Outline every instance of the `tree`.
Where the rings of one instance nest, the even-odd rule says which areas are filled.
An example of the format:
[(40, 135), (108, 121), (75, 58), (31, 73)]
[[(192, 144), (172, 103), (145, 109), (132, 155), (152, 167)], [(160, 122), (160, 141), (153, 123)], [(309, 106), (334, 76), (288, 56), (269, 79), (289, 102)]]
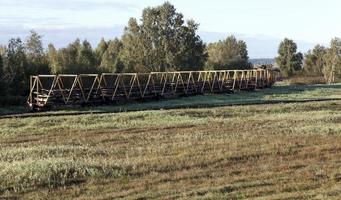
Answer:
[(100, 66), (102, 61), (103, 54), (104, 54), (108, 47), (108, 45), (106, 41), (105, 42), (104, 38), (101, 38), (101, 39), (97, 46), (95, 50), (95, 53), (97, 61), (97, 66)]
[(27, 60), (27, 65), (25, 74), (28, 76), (30, 75), (45, 74), (50, 74), (47, 58), (45, 54), (42, 42), (42, 36), (33, 30), (31, 30), (29, 35), (26, 40), (25, 47), (25, 52)]
[(186, 70), (190, 68), (192, 70), (201, 69), (206, 61), (205, 50), (205, 46), (200, 38), (196, 33), (198, 26), (194, 21), (189, 21), (185, 23), (182, 14), (177, 12), (173, 5), (171, 5), (168, 1), (161, 6), (153, 7), (154, 8), (149, 7), (143, 10), (141, 24), (138, 24), (135, 18), (130, 19), (122, 37), (123, 47), (120, 56), (125, 66), (125, 71), (159, 71), (182, 70)]
[(337, 78), (340, 78), (341, 74), (341, 39), (339, 38), (335, 38), (330, 41), (330, 46), (327, 50), (324, 59), (324, 70), (323, 68), (324, 75), (326, 82), (330, 84), (331, 83), (335, 82), (336, 77)]
[(231, 35), (224, 40), (209, 44), (207, 49), (208, 53), (208, 60), (206, 64), (207, 69), (208, 68), (221, 69), (246, 69), (250, 67), (250, 65), (248, 61), (248, 55), (247, 46), (245, 42), (241, 40), (237, 40), (234, 36)]
[(322, 76), (323, 74), (323, 68), (325, 64), (324, 57), (326, 53), (326, 49), (325, 47), (320, 45), (316, 45), (312, 50), (310, 50), (305, 54), (304, 59), (303, 67), (304, 71), (305, 74), (315, 76)]
[(276, 62), (280, 68), (281, 72), (284, 77), (289, 77), (293, 75), (298, 71), (302, 69), (302, 63), (303, 57), (302, 53), (298, 52), (297, 54), (297, 47), (296, 43), (292, 40), (286, 38), (280, 43), (278, 51), (279, 56), (275, 58)]
[(53, 74), (63, 73), (62, 72), (62, 68), (59, 63), (58, 53), (56, 49), (53, 44), (49, 44), (48, 46), (47, 57), (49, 65), (50, 72)]
[(96, 57), (94, 51), (93, 51), (90, 43), (86, 40), (85, 39), (82, 43), (81, 47), (78, 49), (77, 60), (77, 65), (78, 67), (77, 72), (80, 73), (97, 73), (98, 71), (96, 68)]
[(59, 70), (63, 73), (67, 73), (74, 74), (79, 72), (79, 67), (77, 62), (78, 52), (80, 51), (81, 47), (80, 41), (81, 40), (77, 39), (72, 43), (70, 44), (65, 48), (63, 48), (58, 51), (59, 62), (61, 67), (61, 70)]
[(115, 38), (114, 40), (110, 40), (107, 44), (108, 44), (108, 46), (104, 53), (103, 53), (101, 61), (100, 66), (101, 71), (106, 72), (121, 72), (123, 69), (122, 63), (119, 57), (121, 50), (123, 46), (122, 42), (119, 39)]
[(6, 85), (4, 73), (5, 61), (6, 63), (5, 59), (6, 47), (4, 45), (0, 45), (0, 95), (3, 94), (1, 95), (5, 94), (5, 90), (7, 83)]
[(0, 94), (4, 94), (4, 83), (5, 85), (3, 78), (4, 80), (3, 69), (3, 61), (2, 54), (0, 54)]
[(38, 34), (38, 33), (33, 30), (31, 30), (30, 33), (31, 34), (27, 37), (25, 47), (27, 58), (38, 58), (44, 55), (44, 49), (42, 43), (42, 36)]
[[(183, 27), (178, 41), (174, 41), (176, 45), (173, 48), (179, 47), (179, 51), (174, 54), (174, 57), (172, 53), (168, 53), (166, 59), (168, 56), (170, 61), (174, 62), (175, 70), (202, 70), (207, 60), (208, 56), (206, 52), (206, 47), (198, 35), (195, 34), (198, 29), (199, 25), (192, 20), (187, 21), (187, 27)], [(180, 68), (175, 67), (180, 65)]]
[[(83, 73), (96, 73), (98, 72), (97, 65), (97, 61), (95, 53), (92, 48), (90, 43), (86, 40), (85, 40), (81, 43), (79, 39), (77, 39), (72, 43), (71, 43), (65, 48), (60, 49), (57, 54), (58, 62), (56, 63), (61, 74), (62, 73), (78, 74)], [(52, 56), (54, 51), (51, 45), (51, 51), (50, 55)]]
[(124, 64), (124, 71), (133, 72), (139, 72), (146, 71), (149, 69), (144, 69), (147, 64), (148, 66), (147, 60), (148, 58), (146, 54), (147, 52), (143, 46), (142, 47), (142, 42), (140, 39), (142, 34), (141, 33), (140, 29), (141, 29), (136, 20), (137, 19), (131, 18), (128, 23), (128, 27), (125, 27), (124, 33), (122, 37), (123, 48), (120, 54), (120, 56)]
[(4, 80), (7, 84), (8, 93), (12, 95), (25, 95), (27, 91), (27, 84), (28, 78), (26, 78), (26, 73), (25, 75), (27, 63), (25, 52), (25, 48), (20, 38), (13, 38), (11, 39), (10, 39), (5, 53), (6, 55), (6, 61), (3, 72), (4, 76)]

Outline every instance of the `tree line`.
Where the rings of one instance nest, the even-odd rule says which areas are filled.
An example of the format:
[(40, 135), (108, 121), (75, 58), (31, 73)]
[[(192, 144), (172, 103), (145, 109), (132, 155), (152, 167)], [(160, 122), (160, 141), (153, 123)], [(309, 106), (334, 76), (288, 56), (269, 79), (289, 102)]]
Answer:
[(167, 2), (162, 5), (155, 7), (149, 7), (143, 10), (141, 21), (131, 17), (128, 23), (121, 38), (115, 38), (111, 40), (102, 39), (94, 49), (87, 40), (82, 41), (78, 39), (64, 47), (58, 49), (51, 43), (45, 50), (42, 40), (42, 36), (32, 30), (27, 38), (23, 41), (19, 38), (14, 38), (10, 39), (7, 45), (0, 47), (0, 93), (8, 95), (26, 95), (28, 91), (29, 76), (39, 74), (68, 74), (91, 73), (114, 72), (139, 72), (162, 71), (189, 70), (218, 69), (232, 69), (235, 67), (242, 69), (250, 67), (246, 43), (231, 36), (221, 41), (207, 45), (203, 42), (197, 33), (199, 25), (192, 20), (185, 21), (182, 13), (178, 12), (173, 5)]
[(303, 55), (301, 52), (297, 52), (297, 47), (296, 43), (292, 40), (285, 38), (279, 45), (278, 53), (278, 57), (276, 57), (276, 62), (280, 69), (282, 76), (287, 77), (291, 77), (296, 75), (311, 76), (323, 76), (327, 84), (328, 83), (333, 83), (341, 79), (341, 38), (335, 38), (330, 41), (329, 47), (325, 47), (321, 45), (317, 45), (312, 49)]

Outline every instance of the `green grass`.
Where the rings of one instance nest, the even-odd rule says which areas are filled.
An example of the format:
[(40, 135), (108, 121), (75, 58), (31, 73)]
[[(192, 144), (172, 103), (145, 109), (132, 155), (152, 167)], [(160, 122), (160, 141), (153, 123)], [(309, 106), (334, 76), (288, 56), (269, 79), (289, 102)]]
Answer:
[[(63, 199), (77, 198), (82, 199), (172, 199), (176, 198), (223, 199), (312, 199), (340, 199), (341, 192), (341, 102), (337, 101), (265, 105), (252, 105), (208, 108), (160, 110), (100, 114), (0, 119), (0, 197), (26, 198)], [(263, 97), (277, 95), (282, 97), (297, 94), (298, 89), (288, 90), (286, 95), (283, 87), (280, 94), (264, 93)], [(323, 88), (316, 87), (308, 94), (324, 92)], [(341, 91), (331, 87), (335, 94)], [(261, 95), (256, 92), (249, 95)]]
[(207, 121), (207, 119), (198, 119), (187, 116), (186, 115), (182, 116), (167, 115), (167, 111), (154, 112), (156, 111), (140, 111), (138, 112), (114, 114), (96, 114), (80, 116), (75, 115), (69, 116), (44, 117), (34, 118), (23, 118), (25, 119), (18, 118), (6, 119), (0, 120), (0, 135), (5, 136), (9, 136), (17, 134), (24, 134), (27, 132), (41, 133), (52, 132), (61, 132), (69, 130), (79, 130), (88, 131), (102, 129), (109, 129), (132, 128), (148, 126), (157, 126), (162, 123), (165, 126), (181, 125), (191, 123), (195, 124)]

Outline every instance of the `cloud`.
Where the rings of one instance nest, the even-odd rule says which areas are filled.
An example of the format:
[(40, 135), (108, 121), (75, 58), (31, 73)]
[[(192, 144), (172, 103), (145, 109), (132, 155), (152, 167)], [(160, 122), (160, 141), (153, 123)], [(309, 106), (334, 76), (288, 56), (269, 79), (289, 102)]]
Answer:
[[(119, 37), (123, 34), (124, 26), (114, 26), (112, 27), (79, 27), (57, 28), (39, 28), (35, 29), (39, 34), (43, 36), (43, 41), (45, 48), (49, 43), (53, 43), (57, 48), (63, 47), (78, 38), (82, 40), (86, 39), (95, 47), (99, 41), (102, 37), (106, 39), (111, 39), (115, 37)], [(0, 37), (0, 44), (7, 44), (9, 39), (15, 37), (19, 37), (23, 40), (28, 36), (30, 29), (26, 27), (16, 27), (12, 26), (5, 29), (1, 29), (0, 33), (3, 37)]]
[(44, 17), (43, 21), (40, 16), (8, 16), (6, 17), (1, 17), (0, 20), (0, 28), (1, 28), (0, 32), (1, 34), (3, 30), (10, 29), (14, 26), (15, 27), (19, 27), (27, 25), (34, 26), (46, 27), (53, 26), (70, 26), (75, 24), (68, 22), (66, 22), (66, 21), (56, 17)]
[(128, 3), (120, 1), (104, 0), (48, 0), (23, 0), (19, 1), (7, 0), (0, 0), (0, 2), (3, 8), (10, 7), (23, 7), (28, 9), (31, 8), (38, 9), (61, 10), (78, 10), (84, 11), (84, 10), (107, 9), (114, 9), (120, 11), (131, 11), (136, 9), (138, 7), (133, 4)]
[[(0, 0), (0, 33), (2, 36), (7, 33), (16, 33), (28, 29), (51, 29), (51, 30), (63, 28), (67, 28), (71, 30), (78, 27), (93, 27), (93, 29), (109, 26), (121, 25), (126, 23), (131, 15), (132, 15), (130, 11), (136, 8), (135, 5), (119, 1), (101, 0), (96, 1), (92, 0), (23, 0), (19, 1), (5, 0)], [(19, 29), (16, 32), (15, 29)]]

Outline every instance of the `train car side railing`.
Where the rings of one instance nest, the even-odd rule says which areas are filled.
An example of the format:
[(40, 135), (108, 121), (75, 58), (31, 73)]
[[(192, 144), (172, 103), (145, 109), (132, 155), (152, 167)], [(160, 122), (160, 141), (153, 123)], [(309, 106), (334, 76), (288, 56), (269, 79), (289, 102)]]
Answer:
[(163, 72), (137, 73), (114, 73), (92, 74), (81, 74), (75, 75), (69, 74), (47, 75), (38, 75), (30, 77), (30, 92), (27, 101), (28, 105), (33, 109), (44, 108), (50, 106), (93, 104), (135, 100), (166, 98), (174, 97), (184, 95), (192, 95), (208, 93), (215, 93), (232, 92), (242, 90), (250, 90), (259, 89), (272, 86), (275, 81), (275, 75), (272, 70), (262, 69), (254, 69), (250, 70), (226, 70), (204, 71), (185, 71)]

